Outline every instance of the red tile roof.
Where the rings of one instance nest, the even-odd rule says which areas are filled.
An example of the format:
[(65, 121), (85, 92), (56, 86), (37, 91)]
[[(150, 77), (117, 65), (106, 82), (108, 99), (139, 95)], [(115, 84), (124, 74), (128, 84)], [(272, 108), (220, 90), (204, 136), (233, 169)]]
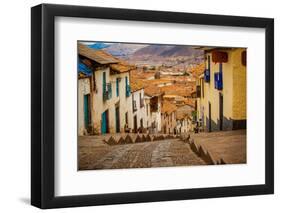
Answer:
[(184, 85), (178, 84), (173, 84), (175, 85), (170, 85), (161, 87), (161, 91), (165, 93), (165, 95), (170, 95), (187, 96), (191, 96), (191, 90)]
[(131, 86), (131, 91), (134, 92), (142, 89), (145, 88), (146, 85), (142, 80), (138, 79), (131, 78), (130, 84)]
[(197, 66), (191, 68), (190, 71), (194, 77), (198, 78), (200, 75), (204, 73), (205, 67), (205, 63), (200, 63), (202, 64), (198, 64)]
[(144, 91), (145, 95), (147, 95), (151, 97), (158, 96), (162, 95), (163, 94), (160, 89), (160, 88), (154, 85), (147, 85), (149, 86), (145, 87)]
[(128, 72), (132, 69), (131, 66), (121, 63), (117, 63), (119, 64), (110, 64), (110, 67), (113, 72), (120, 73)]
[(173, 112), (177, 110), (177, 106), (167, 101), (164, 101), (162, 106), (161, 111), (163, 113), (171, 114)]

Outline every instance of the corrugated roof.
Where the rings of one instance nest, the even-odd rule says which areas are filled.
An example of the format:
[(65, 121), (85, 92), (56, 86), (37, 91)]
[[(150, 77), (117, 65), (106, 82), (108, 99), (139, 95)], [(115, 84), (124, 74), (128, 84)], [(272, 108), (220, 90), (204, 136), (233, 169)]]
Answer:
[(92, 71), (88, 66), (81, 62), (79, 62), (78, 67), (78, 72), (81, 73), (82, 73), (86, 76), (91, 76), (92, 75)]
[(114, 58), (113, 56), (106, 52), (101, 50), (95, 50), (91, 48), (90, 48), (85, 45), (78, 43), (78, 53), (83, 56), (88, 58), (100, 64), (108, 64), (117, 63), (119, 62), (118, 59)]

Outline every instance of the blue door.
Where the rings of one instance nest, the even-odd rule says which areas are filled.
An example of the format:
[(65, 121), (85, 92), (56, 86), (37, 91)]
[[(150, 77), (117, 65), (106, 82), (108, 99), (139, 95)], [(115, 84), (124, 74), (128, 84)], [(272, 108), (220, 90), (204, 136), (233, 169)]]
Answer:
[(101, 129), (101, 133), (104, 134), (108, 132), (108, 127), (107, 120), (108, 112), (106, 109), (106, 111), (102, 113), (102, 122)]

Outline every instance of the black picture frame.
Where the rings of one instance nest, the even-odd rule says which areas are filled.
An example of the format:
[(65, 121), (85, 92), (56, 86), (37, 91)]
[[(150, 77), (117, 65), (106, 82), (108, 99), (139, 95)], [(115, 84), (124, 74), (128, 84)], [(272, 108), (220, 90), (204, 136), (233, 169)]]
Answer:
[[(251, 195), (270, 194), (274, 193), (274, 19), (268, 18), (261, 18), (233, 16), (201, 14), (155, 11), (105, 8), (99, 7), (73, 6), (46, 4), (42, 4), (31, 8), (31, 125), (31, 204), (37, 207), (45, 209), (50, 208), (70, 207), (113, 204), (165, 201), (174, 200), (224, 197), (233, 196), (244, 196)], [(265, 59), (265, 90), (266, 88), (265, 107), (266, 122), (265, 133), (265, 184), (257, 185), (235, 186), (216, 187), (212, 188), (185, 189), (154, 191), (102, 194), (63, 196), (57, 197), (54, 195), (55, 183), (54, 157), (55, 108), (54, 61), (55, 57), (54, 34), (54, 29), (55, 17), (68, 17), (93, 18), (119, 20), (124, 20), (154, 22), (191, 24), (261, 28), (265, 29), (266, 38)]]

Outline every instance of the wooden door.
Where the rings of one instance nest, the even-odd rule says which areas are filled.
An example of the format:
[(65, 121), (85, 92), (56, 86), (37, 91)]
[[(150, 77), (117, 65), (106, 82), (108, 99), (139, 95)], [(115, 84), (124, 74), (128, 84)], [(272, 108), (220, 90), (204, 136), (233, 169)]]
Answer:
[(137, 133), (137, 116), (135, 114), (134, 119), (134, 132)]
[(90, 109), (89, 105), (90, 101), (90, 95), (88, 94), (86, 95), (84, 95), (84, 123), (86, 130), (89, 126), (90, 122)]

